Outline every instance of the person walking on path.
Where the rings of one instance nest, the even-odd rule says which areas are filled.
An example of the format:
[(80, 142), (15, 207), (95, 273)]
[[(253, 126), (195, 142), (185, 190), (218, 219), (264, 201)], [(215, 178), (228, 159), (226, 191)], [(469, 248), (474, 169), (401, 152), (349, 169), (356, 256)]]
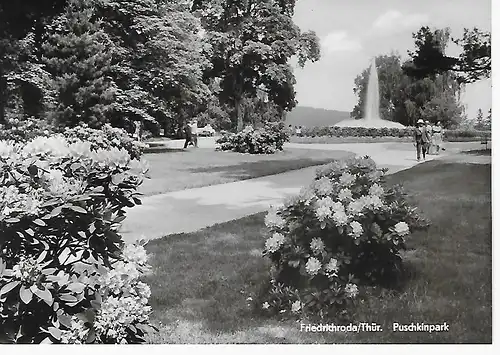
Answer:
[(190, 129), (191, 127), (191, 133), (192, 141), (195, 147), (197, 148), (198, 146), (198, 132), (197, 119), (193, 119), (191, 122)]
[(183, 129), (184, 134), (185, 138), (184, 149), (186, 149), (189, 145), (189, 144), (193, 143), (190, 124), (189, 122), (185, 122)]
[(443, 145), (443, 130), (440, 122), (436, 122), (438, 123), (436, 125), (432, 127), (432, 145), (435, 150), (435, 154), (439, 154), (441, 150), (444, 150)]
[(415, 141), (414, 145), (416, 146), (417, 152), (417, 161), (420, 161), (421, 157), (425, 160), (427, 150), (430, 139), (426, 126), (423, 120), (417, 120), (417, 127), (415, 128), (414, 137)]
[(426, 152), (427, 154), (431, 154), (431, 152), (434, 148), (432, 144), (432, 137), (433, 133), (432, 126), (428, 120), (425, 121), (425, 126), (427, 133), (428, 141), (426, 147)]

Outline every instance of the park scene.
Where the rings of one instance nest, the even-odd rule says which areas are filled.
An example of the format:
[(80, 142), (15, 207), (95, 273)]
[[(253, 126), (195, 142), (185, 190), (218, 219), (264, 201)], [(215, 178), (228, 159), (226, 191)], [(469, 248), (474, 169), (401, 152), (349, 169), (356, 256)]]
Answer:
[[(492, 191), (491, 4), (487, 0), (454, 2), (455, 12), (429, 0), (407, 5), (393, 0), (348, 2), (328, 0), (27, 0), (0, 2), (0, 344), (96, 344), (492, 344)], [(358, 14), (357, 27), (347, 27)]]

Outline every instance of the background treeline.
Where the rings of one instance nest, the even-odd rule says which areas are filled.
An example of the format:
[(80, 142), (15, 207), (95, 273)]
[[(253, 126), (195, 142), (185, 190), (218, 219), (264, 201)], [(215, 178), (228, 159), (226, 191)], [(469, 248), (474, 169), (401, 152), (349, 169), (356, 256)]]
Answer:
[[(378, 72), (380, 93), (380, 118), (413, 126), (419, 119), (428, 120), (434, 123), (440, 121), (448, 128), (461, 126), (465, 118), (465, 109), (459, 100), (466, 84), (491, 76), (491, 37), (489, 33), (481, 31), (475, 28), (471, 30), (465, 29), (461, 39), (452, 39), (449, 29), (432, 29), (428, 27), (423, 27), (413, 34), (416, 50), (408, 52), (409, 60), (402, 61), (401, 56), (395, 53), (377, 56), (375, 60)], [(353, 91), (359, 98), (351, 113), (352, 118), (359, 119), (363, 117), (369, 73), (368, 67), (355, 79)], [(448, 57), (445, 50), (452, 42), (461, 47), (461, 54), (457, 57)], [(491, 109), (487, 118), (482, 119), (481, 127), (488, 127), (487, 119), (491, 120)]]
[(221, 129), (241, 129), (245, 123), (257, 124), (257, 121), (280, 120), (285, 112), (295, 106), (294, 76), (289, 61), (293, 56), (302, 66), (308, 61), (317, 61), (320, 55), (318, 39), (313, 32), (302, 32), (292, 21), (295, 0), (219, 0), (193, 1), (171, 0), (27, 0), (20, 2), (1, 2), (0, 7), (0, 123), (6, 128), (20, 120), (42, 121), (52, 125), (74, 126), (84, 122), (97, 129), (106, 123), (132, 131), (135, 121), (143, 121), (146, 130), (157, 134), (161, 128), (168, 134), (176, 133), (186, 120), (197, 116), (202, 124), (211, 123)]

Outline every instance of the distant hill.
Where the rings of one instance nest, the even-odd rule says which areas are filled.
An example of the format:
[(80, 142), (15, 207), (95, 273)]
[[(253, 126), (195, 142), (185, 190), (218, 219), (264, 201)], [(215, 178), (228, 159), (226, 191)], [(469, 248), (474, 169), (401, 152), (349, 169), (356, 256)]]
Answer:
[(341, 121), (346, 119), (350, 119), (350, 112), (333, 110), (323, 109), (308, 107), (299, 106), (294, 108), (291, 112), (287, 113), (286, 125), (310, 127), (317, 126), (332, 126)]

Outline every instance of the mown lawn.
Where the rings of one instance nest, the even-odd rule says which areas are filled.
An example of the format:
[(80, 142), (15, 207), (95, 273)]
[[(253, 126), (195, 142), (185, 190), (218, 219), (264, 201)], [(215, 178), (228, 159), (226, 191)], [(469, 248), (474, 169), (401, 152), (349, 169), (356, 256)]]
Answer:
[[(403, 183), (413, 201), (433, 223), (430, 229), (412, 236), (404, 260), (411, 273), (400, 291), (378, 290), (366, 293), (360, 300), (354, 315), (356, 321), (382, 324), (384, 331), (380, 333), (300, 333), (300, 322), (293, 320), (281, 321), (260, 316), (248, 306), (247, 297), (255, 297), (267, 279), (268, 262), (261, 257), (260, 251), (263, 246), (263, 213), (208, 228), (195, 233), (172, 235), (149, 243), (147, 247), (152, 256), (153, 272), (147, 281), (152, 287), (153, 320), (160, 326), (160, 332), (149, 340), (153, 343), (440, 343), (492, 343), (492, 287), (491, 166), (449, 163), (435, 161), (422, 164), (389, 177), (389, 183)], [(415, 322), (439, 323), (446, 322), (451, 326), (448, 333), (392, 333), (392, 322), (406, 323)]]
[(232, 152), (217, 152), (212, 149), (191, 149), (186, 151), (170, 152), (154, 154), (147, 154), (143, 157), (150, 165), (150, 179), (146, 179), (140, 188), (140, 192), (147, 196), (174, 191), (237, 181), (260, 177), (327, 163), (352, 155), (352, 153), (341, 151), (326, 151), (319, 150), (313, 151), (306, 149), (292, 149), (281, 151), (271, 155), (259, 155), (243, 154)]

